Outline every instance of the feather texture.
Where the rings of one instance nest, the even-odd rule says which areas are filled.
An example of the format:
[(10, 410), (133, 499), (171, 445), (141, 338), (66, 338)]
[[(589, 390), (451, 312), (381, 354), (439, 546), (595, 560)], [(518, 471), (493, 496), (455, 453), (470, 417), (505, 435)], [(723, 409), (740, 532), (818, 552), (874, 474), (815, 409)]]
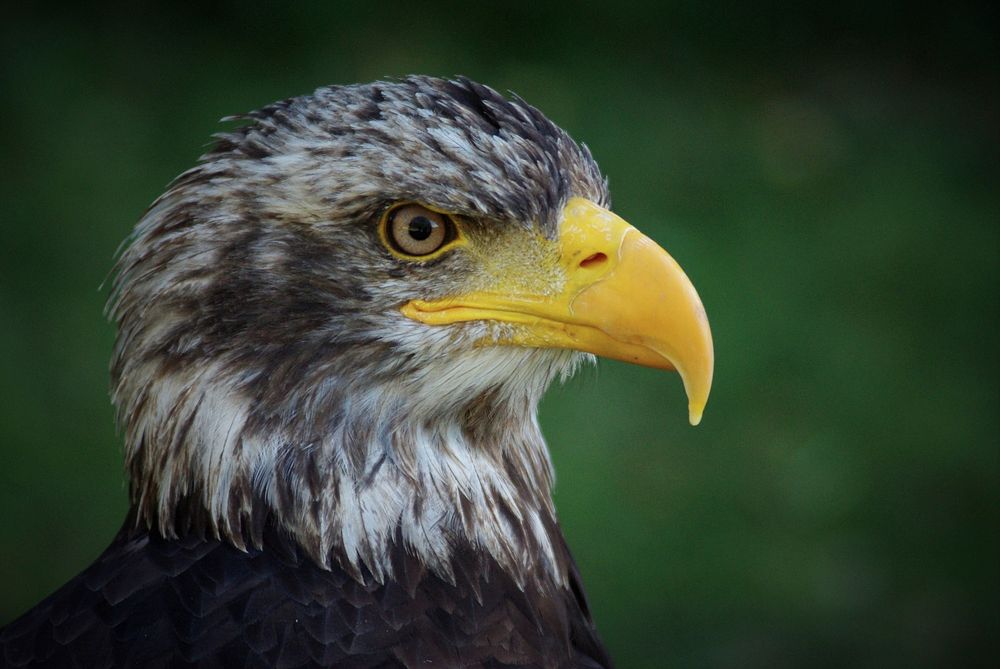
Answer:
[(606, 653), (597, 639), (575, 568), (571, 569), (572, 589), (519, 588), (495, 561), (467, 549), (453, 554), (456, 583), (445, 582), (400, 547), (392, 552), (397, 578), (381, 583), (365, 572), (360, 580), (338, 568), (324, 569), (316, 565), (288, 535), (269, 526), (262, 548), (243, 552), (226, 543), (192, 536), (170, 541), (148, 533), (123, 530), (108, 549), (90, 567), (0, 634), (0, 666), (104, 669), (116, 667), (284, 667), (496, 667), (597, 668), (610, 666)]
[[(221, 135), (199, 165), (180, 176), (143, 216), (119, 261), (109, 312), (119, 326), (111, 370), (113, 395), (123, 433), (132, 512), (115, 542), (90, 568), (0, 634), (6, 666), (423, 667), (600, 667), (609, 663), (595, 632), (552, 502), (553, 471), (536, 417), (537, 403), (552, 380), (569, 375), (587, 355), (568, 351), (480, 345), (504, 340), (503, 325), (481, 322), (435, 328), (404, 318), (399, 308), (409, 300), (454, 294), (496, 279), (498, 272), (557, 291), (563, 278), (549, 253), (560, 210), (572, 196), (607, 204), (607, 187), (588, 151), (528, 104), (466, 80), (411, 79), (324, 89), (250, 113), (245, 126)], [(403, 262), (380, 244), (376, 222), (393, 202), (421, 202), (461, 218), (476, 253), (449, 253), (430, 262)]]

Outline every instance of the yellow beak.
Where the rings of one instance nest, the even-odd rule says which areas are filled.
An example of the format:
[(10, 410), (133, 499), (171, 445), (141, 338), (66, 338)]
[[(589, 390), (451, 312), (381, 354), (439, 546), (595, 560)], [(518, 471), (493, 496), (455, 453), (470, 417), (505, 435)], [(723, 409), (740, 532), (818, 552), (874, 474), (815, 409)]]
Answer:
[(572, 198), (564, 209), (557, 242), (565, 282), (548, 294), (514, 294), (498, 291), (482, 291), (434, 301), (412, 300), (401, 309), (408, 318), (435, 325), (477, 320), (491, 320), (511, 324), (513, 335), (498, 344), (573, 349), (650, 367), (678, 370), (689, 398), (689, 418), (692, 426), (699, 423), (711, 389), (714, 366), (714, 352), (709, 324), (699, 296), (680, 266), (658, 245), (613, 213), (583, 198)]

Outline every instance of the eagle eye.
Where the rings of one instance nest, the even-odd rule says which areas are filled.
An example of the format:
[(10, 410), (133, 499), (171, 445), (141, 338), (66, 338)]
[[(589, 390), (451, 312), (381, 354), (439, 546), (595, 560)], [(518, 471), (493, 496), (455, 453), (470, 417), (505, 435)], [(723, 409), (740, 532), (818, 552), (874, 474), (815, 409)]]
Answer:
[(456, 226), (450, 217), (417, 204), (407, 204), (391, 210), (385, 220), (382, 237), (392, 251), (409, 259), (424, 259), (440, 250), (457, 238)]

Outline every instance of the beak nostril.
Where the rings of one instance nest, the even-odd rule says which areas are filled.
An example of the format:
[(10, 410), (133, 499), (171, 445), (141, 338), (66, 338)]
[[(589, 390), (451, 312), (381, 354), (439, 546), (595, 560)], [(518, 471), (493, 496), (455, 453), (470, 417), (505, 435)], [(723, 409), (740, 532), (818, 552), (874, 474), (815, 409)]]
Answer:
[(592, 254), (580, 262), (579, 265), (582, 268), (587, 268), (601, 264), (607, 260), (607, 255), (601, 252), (597, 252)]

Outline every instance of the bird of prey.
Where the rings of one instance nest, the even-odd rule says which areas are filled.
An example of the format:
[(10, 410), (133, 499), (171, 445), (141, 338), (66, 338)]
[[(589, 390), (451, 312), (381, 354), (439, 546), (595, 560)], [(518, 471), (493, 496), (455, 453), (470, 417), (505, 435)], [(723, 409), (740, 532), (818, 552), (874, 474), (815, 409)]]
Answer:
[(149, 207), (120, 256), (108, 310), (118, 327), (111, 368), (112, 394), (124, 440), (131, 509), (118, 535), (90, 567), (0, 632), (0, 664), (7, 667), (606, 667), (612, 664), (594, 626), (578, 571), (563, 538), (552, 501), (553, 471), (535, 412), (546, 386), (598, 355), (678, 372), (688, 394), (691, 423), (700, 421), (713, 376), (713, 346), (702, 302), (680, 267), (662, 248), (610, 211), (607, 183), (587, 150), (527, 103), (469, 80), (414, 77), (361, 85), (327, 87), (250, 112)]

